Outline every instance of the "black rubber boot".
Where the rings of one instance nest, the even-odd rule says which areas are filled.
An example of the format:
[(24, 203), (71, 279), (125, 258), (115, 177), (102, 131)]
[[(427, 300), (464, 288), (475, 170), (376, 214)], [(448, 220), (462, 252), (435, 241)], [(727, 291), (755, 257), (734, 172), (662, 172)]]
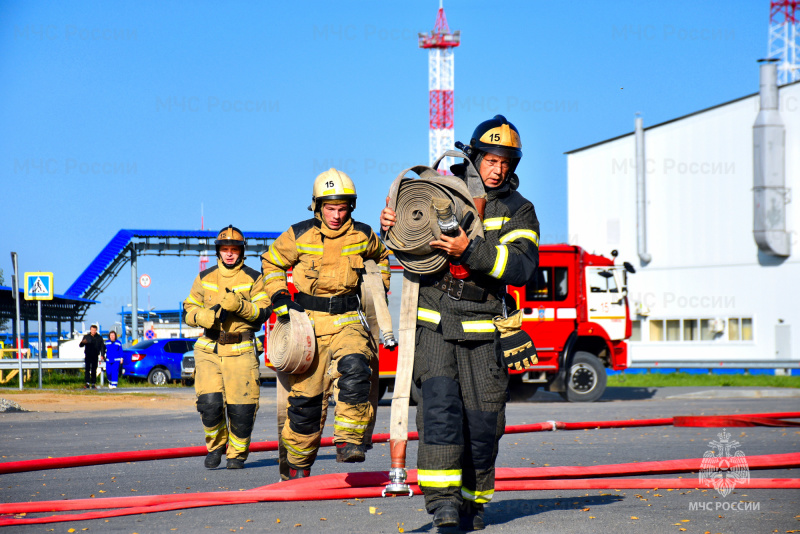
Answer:
[(336, 449), (337, 457), (336, 461), (340, 463), (359, 463), (365, 461), (365, 455), (364, 446), (350, 443), (336, 443)]
[(222, 456), (223, 456), (225, 447), (219, 447), (218, 449), (208, 452), (204, 462), (205, 467), (209, 469), (214, 469), (220, 465)]
[(240, 459), (230, 458), (228, 458), (226, 468), (229, 469), (242, 469), (244, 465), (244, 461)]
[(440, 527), (455, 526), (459, 524), (459, 513), (454, 503), (446, 502), (437, 508), (434, 514), (433, 523), (434, 527)]
[(468, 531), (483, 530), (485, 527), (483, 504), (476, 504), (469, 502), (464, 502), (460, 511), (460, 526), (461, 530)]

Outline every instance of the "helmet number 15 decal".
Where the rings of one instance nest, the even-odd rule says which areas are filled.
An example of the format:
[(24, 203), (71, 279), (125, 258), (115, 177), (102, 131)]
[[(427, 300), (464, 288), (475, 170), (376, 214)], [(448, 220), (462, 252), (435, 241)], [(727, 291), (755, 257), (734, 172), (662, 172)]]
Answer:
[(334, 182), (329, 180), (330, 181), (326, 181), (325, 186), (327, 188), (334, 188), (335, 186)]
[(500, 134), (498, 133), (492, 133), (494, 134), (490, 134), (490, 142), (500, 142), (501, 138)]

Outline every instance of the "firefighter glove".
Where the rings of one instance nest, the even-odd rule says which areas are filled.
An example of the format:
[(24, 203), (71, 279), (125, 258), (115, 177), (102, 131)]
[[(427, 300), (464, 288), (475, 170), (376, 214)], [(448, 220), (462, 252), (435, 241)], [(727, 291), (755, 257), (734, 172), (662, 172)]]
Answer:
[(198, 325), (204, 328), (209, 329), (213, 327), (215, 320), (215, 311), (210, 308), (204, 308), (198, 310), (195, 317), (195, 320)]
[(214, 311), (217, 322), (222, 323), (227, 319), (228, 311), (222, 308), (220, 304), (217, 304), (209, 308)]
[(284, 290), (280, 290), (272, 296), (271, 301), (273, 305), (273, 310), (276, 315), (280, 317), (288, 317), (288, 313), (290, 309), (300, 312), (305, 312), (305, 309), (300, 305), (292, 300), (288, 291)]
[(241, 310), (242, 304), (242, 299), (240, 295), (235, 292), (233, 292), (228, 288), (227, 291), (221, 302), (221, 307), (230, 312), (237, 313)]
[(493, 321), (500, 334), (500, 343), (504, 361), (509, 369), (518, 371), (526, 369), (538, 363), (537, 353), (535, 347), (529, 334), (521, 329), (522, 319), (521, 310), (516, 310), (508, 317), (495, 317)]

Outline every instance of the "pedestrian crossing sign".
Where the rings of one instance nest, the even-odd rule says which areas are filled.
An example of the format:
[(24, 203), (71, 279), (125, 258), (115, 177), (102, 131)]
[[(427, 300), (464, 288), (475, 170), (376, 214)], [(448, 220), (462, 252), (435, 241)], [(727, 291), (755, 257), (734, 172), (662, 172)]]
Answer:
[(49, 272), (25, 272), (25, 292), (24, 296), (25, 300), (52, 300), (54, 296), (53, 291), (53, 273)]

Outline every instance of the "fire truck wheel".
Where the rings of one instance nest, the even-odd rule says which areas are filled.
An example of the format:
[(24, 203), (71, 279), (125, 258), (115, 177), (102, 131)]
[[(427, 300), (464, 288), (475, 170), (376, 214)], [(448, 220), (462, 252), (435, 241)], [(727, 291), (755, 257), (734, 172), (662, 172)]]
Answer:
[(606, 387), (607, 378), (605, 370), (599, 359), (591, 353), (580, 351), (575, 353), (567, 378), (566, 391), (561, 394), (568, 402), (593, 402), (602, 397)]

